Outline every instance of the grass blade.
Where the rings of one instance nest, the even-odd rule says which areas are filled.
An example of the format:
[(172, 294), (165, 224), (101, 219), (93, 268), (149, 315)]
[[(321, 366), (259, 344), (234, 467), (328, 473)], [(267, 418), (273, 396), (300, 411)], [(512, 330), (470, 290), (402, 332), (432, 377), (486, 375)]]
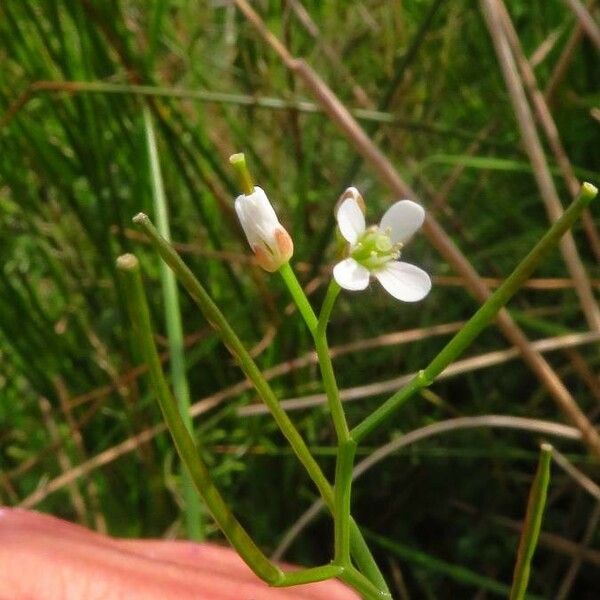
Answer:
[[(179, 299), (175, 276), (162, 260), (160, 266), (161, 281), (165, 308), (165, 318), (170, 356), (170, 368), (174, 392), (182, 419), (191, 435), (193, 435), (193, 426), (190, 414), (190, 395), (186, 371), (183, 332)], [(165, 239), (170, 240), (170, 230), (168, 210), (158, 155), (155, 133), (149, 109), (144, 105), (143, 114), (152, 186), (153, 205), (158, 229)], [(184, 465), (183, 470), (183, 491), (187, 532), (190, 539), (199, 540), (204, 539), (201, 506), (189, 474)]]

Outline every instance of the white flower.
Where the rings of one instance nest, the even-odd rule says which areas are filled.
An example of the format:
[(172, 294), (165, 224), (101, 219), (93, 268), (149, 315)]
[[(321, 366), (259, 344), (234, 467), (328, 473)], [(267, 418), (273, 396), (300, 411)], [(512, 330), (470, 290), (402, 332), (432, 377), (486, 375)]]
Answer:
[(235, 199), (235, 209), (250, 246), (255, 254), (258, 264), (264, 269), (273, 273), (289, 260), (293, 253), (293, 243), (291, 238), (279, 221), (274, 210), (265, 193), (260, 187), (254, 187), (253, 193), (248, 195), (242, 194)]
[(334, 278), (341, 287), (350, 290), (363, 290), (368, 286), (370, 275), (374, 276), (393, 297), (406, 302), (419, 301), (427, 295), (431, 288), (431, 281), (428, 274), (414, 265), (397, 260), (404, 243), (422, 226), (425, 216), (424, 209), (418, 204), (409, 200), (402, 200), (395, 203), (385, 212), (378, 226), (366, 227), (365, 218), (359, 203), (361, 199), (359, 192), (354, 188), (349, 188), (343, 195), (336, 214), (340, 232), (349, 245), (349, 257), (336, 264), (333, 271)]

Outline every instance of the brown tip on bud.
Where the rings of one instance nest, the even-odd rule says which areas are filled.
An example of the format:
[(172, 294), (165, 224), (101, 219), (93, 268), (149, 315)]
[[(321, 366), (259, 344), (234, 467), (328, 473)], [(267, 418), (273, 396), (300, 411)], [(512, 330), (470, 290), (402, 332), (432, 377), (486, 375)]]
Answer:
[(356, 187), (349, 187), (343, 192), (337, 201), (334, 210), (335, 215), (339, 209), (341, 205), (346, 199), (353, 198), (357, 203), (363, 213), (366, 214), (366, 205), (362, 196)]
[(129, 271), (136, 270), (139, 266), (139, 262), (136, 256), (130, 253), (127, 253), (120, 256), (116, 260), (116, 265), (120, 270)]

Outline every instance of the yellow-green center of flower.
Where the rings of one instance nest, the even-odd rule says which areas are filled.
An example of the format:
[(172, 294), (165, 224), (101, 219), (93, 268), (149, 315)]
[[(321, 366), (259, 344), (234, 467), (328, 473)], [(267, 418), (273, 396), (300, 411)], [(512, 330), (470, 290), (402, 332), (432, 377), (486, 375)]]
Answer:
[(383, 231), (376, 226), (372, 226), (364, 231), (351, 251), (350, 256), (370, 271), (375, 271), (381, 268), (387, 263), (392, 260), (396, 260), (400, 255), (400, 251), (402, 247), (402, 243), (394, 244), (390, 238), (389, 231)]

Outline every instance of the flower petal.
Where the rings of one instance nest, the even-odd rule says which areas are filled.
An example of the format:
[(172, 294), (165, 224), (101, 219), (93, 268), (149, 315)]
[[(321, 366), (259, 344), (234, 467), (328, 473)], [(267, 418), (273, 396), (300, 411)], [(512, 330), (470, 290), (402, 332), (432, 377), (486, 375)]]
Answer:
[(344, 200), (341, 204), (336, 215), (338, 225), (342, 235), (350, 244), (354, 245), (357, 241), (360, 234), (364, 232), (366, 225), (364, 215), (358, 203), (354, 198), (351, 197)]
[(352, 258), (348, 258), (335, 265), (333, 272), (334, 278), (339, 285), (345, 289), (354, 291), (363, 290), (368, 286), (369, 280), (369, 271)]
[(429, 292), (431, 288), (431, 280), (428, 274), (421, 269), (411, 264), (403, 262), (393, 261), (386, 264), (384, 268), (374, 273), (374, 275), (385, 289), (389, 293), (396, 299), (407, 302), (414, 302), (423, 299)]
[(422, 226), (425, 216), (425, 210), (418, 204), (409, 200), (402, 200), (393, 204), (386, 212), (383, 216), (380, 223), (380, 228), (384, 231), (389, 229), (391, 239), (393, 243), (404, 243)]
[(235, 201), (235, 209), (243, 229), (250, 245), (252, 247), (260, 243), (266, 243), (270, 247), (274, 245), (275, 239), (275, 233), (280, 225), (276, 214), (263, 189), (256, 186), (252, 194), (238, 196)]

